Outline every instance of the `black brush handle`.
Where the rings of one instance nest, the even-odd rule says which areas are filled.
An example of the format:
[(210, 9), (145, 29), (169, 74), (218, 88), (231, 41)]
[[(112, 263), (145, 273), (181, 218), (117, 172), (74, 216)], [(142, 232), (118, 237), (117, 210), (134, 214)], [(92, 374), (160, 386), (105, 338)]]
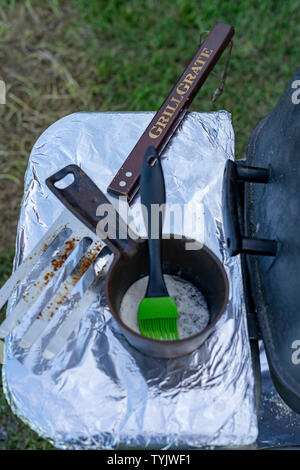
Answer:
[(148, 234), (149, 260), (150, 267), (148, 284), (147, 288), (146, 297), (164, 297), (169, 295), (164, 281), (162, 269), (162, 257), (161, 246), (164, 206), (166, 201), (165, 184), (160, 158), (154, 147), (148, 147), (144, 157), (141, 176), (141, 202), (143, 206), (143, 214)]

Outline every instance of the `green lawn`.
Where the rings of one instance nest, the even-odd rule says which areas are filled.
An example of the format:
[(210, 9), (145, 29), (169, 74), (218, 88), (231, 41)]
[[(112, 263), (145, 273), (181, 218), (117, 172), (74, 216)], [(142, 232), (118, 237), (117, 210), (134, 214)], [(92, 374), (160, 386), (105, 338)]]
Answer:
[[(213, 106), (211, 98), (218, 83), (216, 77), (210, 76), (191, 106), (191, 110), (204, 111), (225, 109), (231, 112), (236, 136), (236, 158), (244, 157), (251, 131), (259, 120), (271, 111), (290, 78), (300, 64), (300, 1), (290, 0), (283, 2), (276, 0), (250, 0), (246, 2), (213, 0), (130, 0), (126, 1), (116, 0), (0, 0), (0, 78), (7, 84), (7, 105), (0, 105), (1, 128), (0, 138), (0, 286), (9, 275), (11, 271), (19, 207), (23, 191), (23, 178), (32, 145), (45, 128), (64, 115), (81, 110), (99, 111), (112, 110), (157, 110), (197, 49), (200, 32), (211, 29), (217, 21), (227, 22), (235, 26), (234, 46), (225, 90)], [(2, 394), (0, 398), (0, 425), (7, 433), (7, 440), (0, 442), (0, 449), (41, 449), (52, 448), (49, 444), (38, 437), (13, 416)], [(223, 72), (225, 54), (216, 67), (216, 71)]]

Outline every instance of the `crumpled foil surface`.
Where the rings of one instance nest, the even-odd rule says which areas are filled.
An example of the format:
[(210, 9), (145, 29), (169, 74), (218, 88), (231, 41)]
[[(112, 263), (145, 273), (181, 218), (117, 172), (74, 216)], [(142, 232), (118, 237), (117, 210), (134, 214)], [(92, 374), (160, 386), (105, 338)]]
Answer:
[[(59, 354), (51, 361), (41, 360), (42, 340), (38, 340), (30, 350), (22, 350), (18, 344), (23, 333), (22, 324), (10, 335), (6, 343), (3, 373), (6, 395), (14, 412), (32, 428), (59, 448), (70, 449), (194, 448), (216, 446), (248, 446), (256, 440), (258, 432), (254, 395), (254, 380), (252, 371), (239, 259), (226, 257), (221, 208), (221, 189), (225, 161), (234, 156), (234, 137), (230, 114), (225, 111), (208, 113), (188, 113), (162, 155), (168, 202), (199, 206), (199, 217), (204, 219), (198, 238), (215, 252), (224, 263), (230, 282), (230, 299), (227, 310), (204, 345), (189, 355), (175, 359), (156, 359), (146, 356), (129, 345), (109, 311), (101, 288), (95, 294), (95, 300)], [(66, 165), (72, 163), (79, 164), (104, 193), (111, 180), (154, 115), (150, 112), (130, 113), (76, 113), (59, 120), (44, 132), (35, 144), (30, 157), (25, 179), (25, 192), (19, 220), (16, 248), (15, 267), (29, 253), (62, 211), (62, 205), (44, 184), (46, 178)], [(139, 210), (140, 200), (137, 196), (132, 208), (136, 225), (142, 226)], [(8, 315), (16, 301), (16, 295), (9, 300)], [(166, 233), (171, 229), (177, 230), (176, 226), (163, 228)], [(108, 196), (115, 207), (117, 199)], [(188, 225), (184, 235), (189, 235)], [(112, 257), (106, 253), (107, 261)]]

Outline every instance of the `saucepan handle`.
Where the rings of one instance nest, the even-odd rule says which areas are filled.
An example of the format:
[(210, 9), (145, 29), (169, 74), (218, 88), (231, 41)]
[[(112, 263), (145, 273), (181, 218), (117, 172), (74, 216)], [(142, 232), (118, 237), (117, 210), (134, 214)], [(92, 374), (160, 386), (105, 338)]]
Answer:
[(234, 256), (240, 253), (275, 256), (277, 249), (277, 242), (273, 240), (244, 237), (242, 228), (242, 222), (239, 208), (240, 198), (239, 184), (247, 182), (263, 183), (267, 184), (269, 180), (269, 170), (264, 168), (252, 167), (239, 164), (231, 160), (227, 160), (225, 167), (223, 180), (222, 199), (223, 221), (228, 252), (230, 256)]
[[(136, 246), (136, 242), (131, 238), (132, 232), (127, 226), (114, 207), (103, 193), (79, 166), (72, 164), (63, 168), (46, 179), (46, 183), (48, 187), (65, 206), (82, 222), (91, 230), (97, 234), (114, 252), (125, 252)], [(72, 175), (72, 182), (68, 183), (66, 177)], [(64, 180), (67, 186), (63, 187), (58, 183)]]

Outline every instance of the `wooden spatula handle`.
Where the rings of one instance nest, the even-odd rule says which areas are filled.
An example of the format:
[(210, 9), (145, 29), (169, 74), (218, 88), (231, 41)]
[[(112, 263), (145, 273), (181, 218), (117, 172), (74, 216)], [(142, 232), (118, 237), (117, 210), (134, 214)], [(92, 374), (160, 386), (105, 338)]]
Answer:
[(143, 158), (148, 147), (153, 146), (160, 154), (166, 145), (184, 116), (187, 108), (204, 82), (231, 39), (234, 33), (233, 27), (224, 23), (217, 23), (211, 31), (166, 99), (136, 144), (118, 172), (111, 182), (107, 189), (111, 194), (127, 196), (129, 203), (138, 191)]

